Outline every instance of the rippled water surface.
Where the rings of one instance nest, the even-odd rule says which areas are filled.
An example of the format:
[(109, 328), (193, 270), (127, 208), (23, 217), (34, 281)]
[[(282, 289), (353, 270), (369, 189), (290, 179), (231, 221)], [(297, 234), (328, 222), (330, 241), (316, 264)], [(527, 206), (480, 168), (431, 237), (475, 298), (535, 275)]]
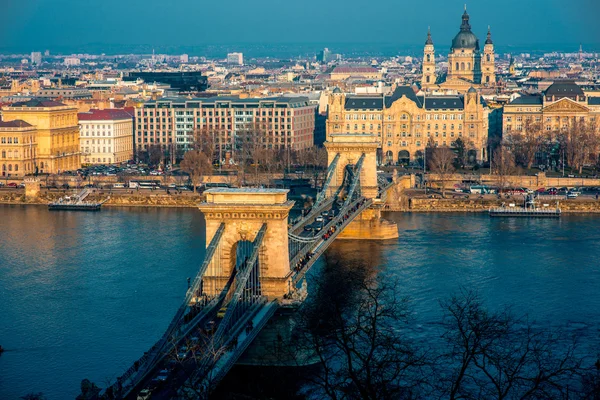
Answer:
[[(75, 398), (82, 378), (89, 378), (100, 385), (119, 374), (152, 345), (168, 324), (186, 290), (186, 278), (193, 275), (204, 255), (204, 221), (199, 211), (168, 209), (105, 209), (99, 213), (49, 212), (43, 207), (0, 206), (0, 344), (9, 350), (0, 356), (0, 399), (15, 399), (29, 392), (44, 392), (50, 400)], [(565, 216), (558, 220), (506, 220), (471, 214), (389, 214), (398, 224), (401, 239), (387, 242), (350, 241), (334, 243), (330, 252), (343, 260), (360, 259), (382, 267), (385, 273), (400, 280), (404, 294), (410, 297), (419, 324), (426, 325), (439, 318), (439, 301), (462, 287), (477, 289), (490, 306), (509, 304), (547, 326), (564, 325), (579, 330), (586, 340), (595, 341), (600, 335), (600, 216)]]

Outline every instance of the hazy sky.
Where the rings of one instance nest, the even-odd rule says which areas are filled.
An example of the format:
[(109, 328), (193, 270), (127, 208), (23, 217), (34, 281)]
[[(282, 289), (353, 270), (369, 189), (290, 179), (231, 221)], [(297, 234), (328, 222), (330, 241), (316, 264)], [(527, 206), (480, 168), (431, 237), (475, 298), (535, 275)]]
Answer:
[[(434, 42), (439, 49), (447, 49), (459, 26), (465, 0), (307, 0), (295, 1), (273, 0), (0, 0), (0, 48), (26, 52), (57, 48), (84, 49), (91, 44), (123, 45), (180, 46), (238, 43), (387, 43), (402, 45), (422, 45), (425, 39), (427, 26), (431, 26)], [(495, 44), (504, 47), (518, 47), (544, 45), (600, 44), (600, 0), (472, 0), (466, 3), (474, 31), (483, 43), (487, 26), (491, 25)]]

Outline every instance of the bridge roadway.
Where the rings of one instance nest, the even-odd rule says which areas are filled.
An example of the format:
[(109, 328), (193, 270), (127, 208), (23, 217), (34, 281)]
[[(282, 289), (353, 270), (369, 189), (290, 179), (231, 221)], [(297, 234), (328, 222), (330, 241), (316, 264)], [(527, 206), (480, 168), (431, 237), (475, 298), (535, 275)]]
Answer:
[[(176, 397), (178, 390), (186, 391), (188, 396), (196, 394), (198, 390), (211, 390), (222, 379), (276, 311), (280, 304), (277, 300), (267, 302), (265, 298), (260, 306), (255, 307), (246, 317), (237, 322), (232, 334), (217, 349), (213, 348), (211, 335), (217, 331), (222, 320), (217, 316), (219, 307), (213, 307), (199, 323), (197, 327), (178, 342), (170, 352), (148, 371), (145, 377), (127, 391), (124, 399), (135, 399), (142, 388), (152, 389), (152, 399), (170, 399)], [(372, 204), (372, 200), (360, 197), (348, 205), (346, 212), (337, 214), (320, 232), (326, 232), (336, 228), (326, 239), (325, 234), (318, 233), (314, 241), (305, 248), (303, 252), (294, 259), (306, 260), (296, 264), (290, 274), (294, 284), (298, 284), (316, 261), (348, 224), (366, 208)], [(206, 377), (197, 378), (200, 382), (192, 382), (197, 374), (206, 373)], [(159, 379), (161, 372), (167, 376), (166, 382)]]
[[(251, 257), (235, 268), (220, 295), (200, 297), (202, 277), (219, 244), (224, 225), (222, 224), (207, 248), (207, 255), (201, 268), (186, 296), (186, 300), (161, 339), (112, 386), (105, 391), (109, 398), (136, 399), (141, 390), (150, 389), (152, 399), (171, 398), (185, 394), (200, 398), (205, 397), (227, 373), (282, 303), (295, 302), (299, 305), (307, 295), (297, 288), (305, 274), (345, 227), (374, 201), (360, 196), (360, 175), (364, 154), (355, 166), (347, 167), (343, 186), (328, 198), (321, 194), (310, 212), (289, 228), (290, 266), (289, 278), (296, 290), (293, 300), (287, 299), (269, 300), (261, 294), (259, 278), (257, 274), (258, 252), (266, 229), (265, 224), (255, 239)], [(304, 230), (305, 225), (314, 224), (314, 220), (325, 211), (334, 217), (325, 219), (324, 226), (319, 230)], [(323, 189), (324, 194), (335, 170), (330, 166), (327, 179)], [(346, 189), (345, 201), (340, 204), (337, 200), (342, 188)], [(385, 186), (385, 182), (380, 182), (380, 195)]]

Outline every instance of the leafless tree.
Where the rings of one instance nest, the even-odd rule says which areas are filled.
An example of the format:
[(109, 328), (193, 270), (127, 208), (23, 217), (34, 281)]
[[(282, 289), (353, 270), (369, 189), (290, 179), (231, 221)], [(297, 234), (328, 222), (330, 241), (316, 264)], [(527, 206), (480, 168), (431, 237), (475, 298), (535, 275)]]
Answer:
[(492, 169), (492, 173), (496, 175), (497, 179), (497, 183), (500, 189), (504, 189), (508, 186), (508, 182), (509, 178), (515, 171), (515, 165), (514, 156), (507, 147), (502, 144), (496, 147), (491, 161)]
[(545, 140), (545, 136), (541, 122), (534, 122), (528, 119), (527, 118), (522, 131), (514, 131), (508, 132), (504, 139), (505, 146), (506, 146), (511, 150), (515, 157), (515, 162), (530, 170), (535, 160), (536, 153), (540, 151)]
[(569, 385), (577, 382), (582, 366), (582, 360), (576, 356), (576, 342), (559, 331), (537, 329), (527, 318), (514, 316), (509, 309), (491, 312), (486, 309), (476, 293), (463, 291), (459, 294), (441, 303), (444, 314), (442, 337), (446, 343), (446, 351), (437, 362), (443, 372), (437, 380), (446, 399), (569, 399)]
[(455, 170), (454, 166), (455, 154), (449, 147), (436, 147), (432, 152), (431, 159), (428, 159), (429, 169), (437, 175), (437, 179), (441, 188), (442, 197), (445, 197), (445, 189), (446, 183)]
[(559, 132), (558, 137), (561, 148), (565, 155), (567, 163), (572, 170), (577, 170), (581, 175), (584, 165), (593, 163), (592, 156), (596, 155), (599, 144), (599, 130), (597, 124), (574, 118), (566, 128)]
[(163, 158), (163, 153), (160, 145), (150, 145), (147, 150), (148, 154), (148, 164), (151, 166), (158, 166), (161, 162)]
[(405, 337), (399, 333), (410, 321), (407, 299), (400, 297), (398, 287), (368, 274), (361, 268), (342, 270), (334, 265), (318, 286), (315, 302), (310, 305), (304, 317), (302, 325), (310, 338), (306, 340), (323, 370), (310, 379), (311, 395), (319, 398), (342, 399), (401, 399), (416, 398), (419, 392), (427, 385), (424, 370), (427, 366), (425, 354), (419, 350)]
[(193, 191), (196, 193), (196, 187), (201, 183), (201, 179), (203, 176), (211, 173), (213, 169), (211, 162), (206, 154), (198, 150), (191, 150), (185, 153), (183, 161), (181, 163), (181, 169), (189, 174), (191, 183), (194, 187)]

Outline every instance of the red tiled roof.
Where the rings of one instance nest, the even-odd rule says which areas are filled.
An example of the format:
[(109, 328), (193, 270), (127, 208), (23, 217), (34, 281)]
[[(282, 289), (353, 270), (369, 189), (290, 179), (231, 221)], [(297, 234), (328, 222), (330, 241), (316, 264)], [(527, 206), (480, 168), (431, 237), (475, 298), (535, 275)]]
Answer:
[(88, 112), (84, 113), (79, 113), (78, 117), (80, 121), (87, 121), (110, 120), (116, 120), (131, 119), (133, 116), (133, 112), (125, 109), (109, 109), (99, 110), (93, 109)]

